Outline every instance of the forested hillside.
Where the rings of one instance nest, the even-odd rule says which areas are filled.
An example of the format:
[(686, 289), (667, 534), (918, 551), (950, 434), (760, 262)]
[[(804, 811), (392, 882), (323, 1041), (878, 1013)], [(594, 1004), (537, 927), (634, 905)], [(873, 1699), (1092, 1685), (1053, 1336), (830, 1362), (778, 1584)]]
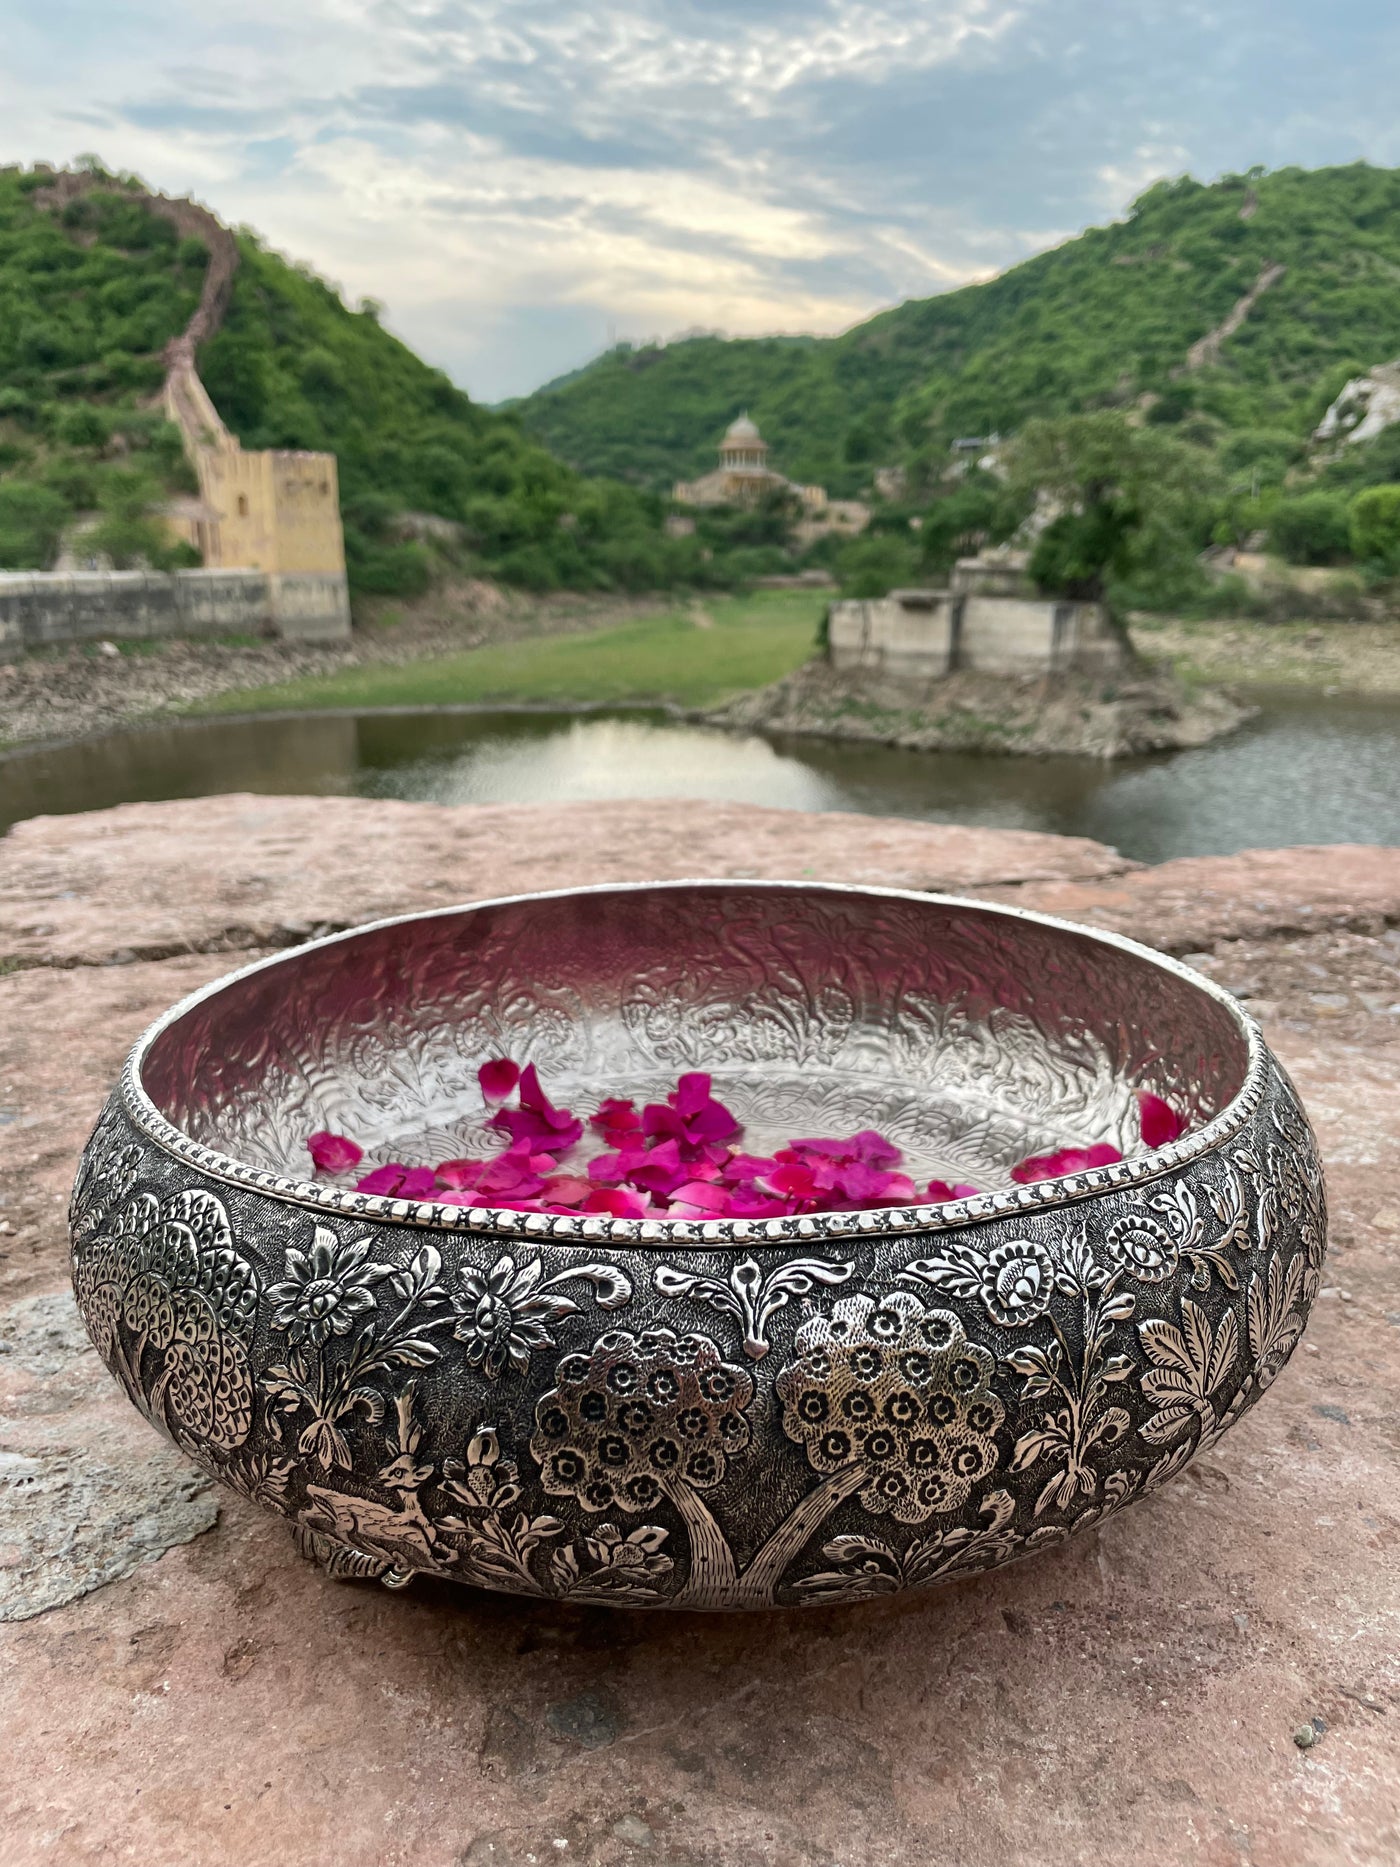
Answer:
[[(241, 259), (223, 326), (198, 352), (199, 370), (222, 417), (245, 446), (326, 449), (337, 454), (352, 580), (359, 588), (412, 592), (432, 577), (435, 551), (455, 550), (461, 566), (532, 587), (651, 588), (726, 575), (695, 541), (664, 537), (661, 501), (633, 488), (580, 475), (523, 432), (517, 418), (481, 408), (383, 328), (376, 305), (349, 309), (332, 286), (241, 233)], [(208, 255), (200, 239), (184, 238), (141, 200), (134, 180), (94, 171), (92, 189), (64, 203), (47, 203), (48, 171), (0, 170), (0, 567), (44, 567), (78, 514), (102, 514), (99, 543), (118, 560), (146, 557), (174, 561), (150, 515), (162, 498), (191, 486), (177, 436), (156, 407), (163, 376), (162, 348), (186, 326), (197, 304)], [(415, 542), (403, 514), (428, 513), (462, 527), (458, 547)]]
[[(898, 306), (833, 339), (698, 339), (638, 349), (621, 346), (557, 387), (546, 387), (517, 406), (528, 431), (580, 470), (615, 474), (656, 489), (712, 466), (716, 437), (741, 406), (750, 409), (787, 473), (849, 493), (867, 483), (874, 465), (903, 464), (925, 483), (942, 471), (955, 436), (1013, 432), (1035, 417), (1142, 405), (1150, 422), (1183, 425), (1204, 445), (1243, 435), (1265, 436), (1265, 452), (1299, 446), (1345, 377), (1400, 353), (1400, 172), (1359, 164), (1324, 170), (1256, 171), (1206, 186), (1187, 177), (1154, 185), (1117, 224), (1094, 229), (983, 284)], [(1231, 335), (1192, 354), (1256, 290), (1258, 295)]]

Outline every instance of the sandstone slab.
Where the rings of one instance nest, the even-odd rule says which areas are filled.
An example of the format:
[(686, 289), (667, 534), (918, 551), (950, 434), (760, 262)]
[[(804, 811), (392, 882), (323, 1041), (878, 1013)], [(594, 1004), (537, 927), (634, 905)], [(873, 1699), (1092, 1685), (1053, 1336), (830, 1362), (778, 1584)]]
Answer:
[(963, 892), (1034, 880), (1049, 883), (1118, 876), (1133, 866), (1104, 846), (1084, 839), (837, 814), (813, 814), (689, 800), (614, 801), (556, 806), (455, 807), (341, 798), (227, 797), (125, 806), (84, 816), (30, 819), (0, 841), (0, 960), (29, 965), (91, 965), (184, 953), (285, 945), (372, 919), (482, 897), (597, 882), (710, 877), (807, 878)]
[[(402, 1595), (327, 1581), (293, 1556), (284, 1528), (232, 1497), (206, 1533), (136, 1539), (134, 1510), (105, 1539), (138, 1559), (123, 1578), (0, 1629), (0, 1860), (13, 1867), (129, 1860), (169, 1867), (535, 1867), (543, 1861), (700, 1867), (1201, 1867), (1388, 1867), (1400, 1854), (1400, 938), (1400, 873), (1395, 852), (1281, 852), (1143, 871), (1083, 870), (1084, 849), (1034, 850), (1024, 882), (1002, 860), (942, 885), (1005, 887), (1063, 913), (1167, 940), (1250, 1000), (1312, 1109), (1327, 1160), (1334, 1221), (1325, 1289), (1301, 1349), (1257, 1410), (1174, 1485), (1054, 1553), (929, 1595), (781, 1617), (632, 1617), (428, 1586)], [(140, 861), (156, 832), (133, 811), (15, 841), (50, 900), (25, 895), (6, 845), (9, 928), (50, 917), (57, 932), (0, 982), (0, 1102), (1, 1282), (0, 1452), (43, 1458), (62, 1442), (124, 1468), (129, 1501), (164, 1448), (115, 1391), (99, 1404), (66, 1321), (62, 1195), (101, 1090), (131, 1038), (164, 1005), (232, 962), (188, 948), (234, 919), (248, 855), (219, 817), (195, 851), (215, 904), (178, 894), (172, 855), (151, 907), (181, 957), (94, 967), (133, 947), (142, 886), (111, 823), (125, 814)], [(318, 853), (320, 805), (285, 805), (270, 902), (242, 919), (245, 941), (273, 932), (299, 899), (338, 924), (414, 901), (373, 901), (365, 870), (339, 907)], [(498, 838), (492, 862), (458, 812), (440, 851), (476, 848), (478, 867), (452, 869), (444, 898), (506, 891), (519, 850)], [(860, 819), (797, 820), (787, 838), (839, 878)], [(599, 880), (621, 871), (608, 841), (585, 842), (576, 817), (569, 859)], [(734, 824), (731, 873), (763, 860), (767, 812), (748, 843)], [(117, 1457), (105, 1407), (132, 1435)], [(65, 889), (89, 899), (59, 923)], [(541, 841), (560, 833), (557, 811), (533, 832)]]
[(1245, 851), (1233, 856), (1186, 858), (1083, 885), (1079, 877), (1068, 881), (1029, 878), (1023, 888), (987, 890), (1029, 907), (1102, 926), (1180, 955), (1221, 941), (1352, 928), (1377, 932), (1400, 921), (1400, 849), (1357, 845), (1331, 845)]

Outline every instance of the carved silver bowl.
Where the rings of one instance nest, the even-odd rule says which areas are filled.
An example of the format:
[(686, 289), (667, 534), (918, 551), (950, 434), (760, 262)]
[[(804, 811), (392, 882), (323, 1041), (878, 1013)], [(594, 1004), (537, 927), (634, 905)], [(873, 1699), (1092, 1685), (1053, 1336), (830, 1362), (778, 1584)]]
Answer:
[[(72, 1202), (73, 1283), (93, 1341), (136, 1405), (216, 1478), (292, 1520), (301, 1548), (334, 1572), (402, 1584), (420, 1572), (524, 1594), (633, 1606), (758, 1607), (864, 1599), (989, 1567), (1051, 1543), (1146, 1495), (1216, 1439), (1270, 1384), (1299, 1338), (1325, 1252), (1325, 1196), (1313, 1138), (1292, 1086), (1246, 1013), (1216, 985), (1132, 942), (998, 906), (896, 891), (700, 881), (530, 896), (384, 922), (259, 962), (180, 1003), (140, 1039), (86, 1149)], [(411, 1165), (486, 1150), (477, 1065), (502, 1051), (535, 1062), (555, 1097), (586, 1112), (602, 1094), (659, 1095), (686, 1069), (708, 1069), (757, 1150), (793, 1136), (880, 1128), (902, 1146), (913, 1173), (988, 1189), (959, 1203), (770, 1221), (654, 1222), (532, 1215), (366, 1196), (305, 1179), (307, 1134), (328, 1127)], [(1010, 1166), (1027, 1155), (1104, 1140), (1121, 1148), (1123, 1163), (1027, 1187), (1010, 1183)], [(1137, 1090), (1158, 1093), (1189, 1119), (1181, 1140), (1151, 1152), (1138, 1142)]]

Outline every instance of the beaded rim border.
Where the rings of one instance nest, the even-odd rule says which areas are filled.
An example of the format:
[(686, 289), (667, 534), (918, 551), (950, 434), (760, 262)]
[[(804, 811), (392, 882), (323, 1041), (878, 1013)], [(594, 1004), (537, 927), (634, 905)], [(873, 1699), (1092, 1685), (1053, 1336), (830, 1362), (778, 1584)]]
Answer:
[[(1147, 1182), (1219, 1148), (1249, 1122), (1264, 1095), (1268, 1053), (1257, 1023), (1229, 992), (1182, 963), (1122, 935), (1004, 904), (947, 894), (835, 883), (689, 878), (672, 882), (603, 884), (494, 898), (375, 921), (285, 950), (224, 976), (182, 999), (146, 1029), (128, 1054), (119, 1084), (120, 1099), (133, 1124), (166, 1152), (220, 1181), (348, 1220), (387, 1222), (449, 1232), (518, 1236), (591, 1246), (604, 1243), (666, 1247), (761, 1246), (948, 1230), (1070, 1204)], [(698, 887), (851, 895), (970, 910), (1076, 935), (1134, 956), (1178, 977), (1227, 1009), (1247, 1043), (1247, 1064), (1241, 1087), (1230, 1103), (1205, 1125), (1179, 1140), (1113, 1164), (1041, 1182), (945, 1203), (770, 1219), (658, 1220), (536, 1213), (497, 1207), (466, 1207), (364, 1194), (260, 1170), (198, 1143), (163, 1117), (143, 1087), (142, 1067), (153, 1043), (184, 1015), (235, 983), (308, 953), (385, 929), (482, 910), (595, 895), (678, 891)]]

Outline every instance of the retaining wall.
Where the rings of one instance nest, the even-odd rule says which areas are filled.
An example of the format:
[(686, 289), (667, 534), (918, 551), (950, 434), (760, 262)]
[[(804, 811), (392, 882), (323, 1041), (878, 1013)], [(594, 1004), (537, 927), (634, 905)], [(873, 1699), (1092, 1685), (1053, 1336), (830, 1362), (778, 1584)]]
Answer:
[(292, 641), (333, 643), (350, 639), (350, 611), (344, 575), (268, 573), (258, 571), (195, 569), (175, 572), (19, 573), (0, 572), (0, 658), (11, 658), (28, 649), (89, 641), (204, 637), (234, 634), (261, 634)]
[(954, 590), (898, 590), (880, 599), (838, 601), (831, 606), (828, 623), (828, 660), (838, 672), (887, 677), (912, 682), (932, 682), (960, 669), (1008, 675), (1037, 674), (1064, 671), (1104, 672), (1125, 664), (1129, 651), (1102, 604)]

